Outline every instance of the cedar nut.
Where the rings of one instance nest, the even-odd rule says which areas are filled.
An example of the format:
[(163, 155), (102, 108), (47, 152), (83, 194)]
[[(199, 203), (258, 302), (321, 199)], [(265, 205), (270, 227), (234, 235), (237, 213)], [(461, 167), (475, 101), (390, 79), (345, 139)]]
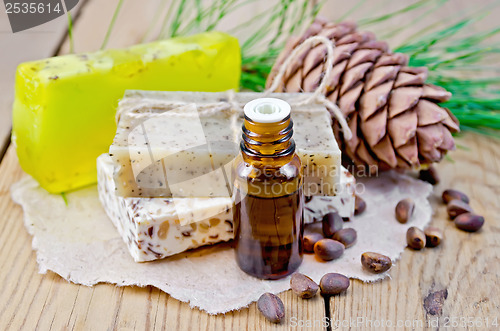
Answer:
[(457, 199), (469, 204), (469, 198), (465, 194), (460, 191), (452, 189), (446, 189), (442, 194), (442, 199), (445, 204), (447, 204), (452, 200), (453, 200)]
[(477, 231), (483, 226), (484, 222), (484, 217), (476, 214), (470, 213), (465, 213), (456, 217), (454, 221), (456, 227), (464, 231), (471, 232), (475, 232)]
[(338, 231), (334, 234), (333, 239), (338, 241), (343, 244), (346, 248), (353, 246), (355, 244), (357, 237), (357, 231), (351, 228), (345, 228), (347, 229), (342, 229)]
[(398, 222), (403, 223), (403, 224), (408, 222), (414, 213), (415, 209), (415, 205), (414, 201), (410, 198), (407, 198), (400, 201), (399, 202), (396, 206), (395, 211), (395, 215)]
[(333, 260), (339, 258), (344, 252), (345, 248), (343, 244), (335, 240), (326, 238), (327, 239), (322, 239), (317, 242), (314, 246), (314, 251), (316, 256), (321, 259), (327, 261)]
[(270, 321), (274, 323), (280, 323), (283, 318), (284, 318), (285, 314), (285, 309), (283, 303), (279, 297), (271, 293), (265, 293), (257, 300), (257, 305), (258, 309), (262, 314), (265, 317)]
[(426, 244), (426, 237), (424, 231), (421, 230), (415, 227), (411, 227), (407, 230), (407, 234), (406, 237), (408, 246), (416, 250), (419, 250), (424, 248)]
[(434, 227), (430, 226), (424, 229), (424, 233), (426, 238), (426, 246), (429, 247), (434, 247), (438, 246), (441, 242), (443, 237), (443, 233), (441, 229)]
[(319, 287), (312, 279), (305, 275), (300, 273), (294, 273), (290, 280), (290, 284), (292, 291), (300, 297), (306, 299), (314, 297), (318, 291)]
[(447, 211), (450, 218), (453, 219), (459, 215), (461, 214), (473, 212), (472, 208), (466, 203), (464, 201), (456, 199), (452, 199), (448, 204), (447, 207)]
[(321, 278), (320, 283), (321, 294), (324, 296), (336, 295), (346, 291), (350, 285), (349, 278), (341, 274), (335, 273), (327, 273)]
[(386, 271), (390, 269), (392, 265), (391, 259), (387, 256), (378, 253), (372, 252), (366, 252), (361, 255), (361, 263), (364, 268), (373, 273), (381, 273)]
[(335, 233), (343, 228), (343, 220), (337, 212), (331, 212), (329, 213), (324, 215), (323, 219), (322, 220), (322, 225), (323, 233), (326, 238), (332, 238)]

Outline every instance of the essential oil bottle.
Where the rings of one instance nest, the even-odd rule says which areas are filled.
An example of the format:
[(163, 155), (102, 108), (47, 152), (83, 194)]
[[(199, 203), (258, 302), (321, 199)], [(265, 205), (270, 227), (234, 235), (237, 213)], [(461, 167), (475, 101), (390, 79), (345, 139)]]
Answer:
[(298, 268), (302, 261), (303, 211), (304, 198), (302, 189), (303, 183), (301, 162), (295, 151), (295, 144), (292, 138), (293, 132), (293, 123), (290, 117), (290, 105), (283, 100), (271, 98), (260, 98), (247, 103), (244, 108), (244, 121), (240, 155), (235, 162), (233, 170), (235, 207), (234, 212), (236, 262), (242, 270), (253, 276), (264, 279), (279, 279), (292, 273)]

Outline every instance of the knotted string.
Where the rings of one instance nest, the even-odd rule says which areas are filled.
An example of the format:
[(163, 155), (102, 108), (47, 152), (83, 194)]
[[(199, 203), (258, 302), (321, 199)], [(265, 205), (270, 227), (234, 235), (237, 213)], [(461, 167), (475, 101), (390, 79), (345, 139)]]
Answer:
[[(327, 85), (332, 73), (334, 57), (334, 43), (326, 37), (320, 36), (312, 36), (295, 48), (282, 64), (270, 87), (262, 95), (267, 96), (277, 89), (287, 69), (300, 53), (321, 43), (325, 45), (327, 51), (326, 64), (326, 69), (320, 84), (316, 90), (304, 98), (300, 97), (288, 102), (293, 106), (302, 106), (313, 102), (323, 104), (339, 123), (342, 128), (344, 139), (350, 140), (353, 135), (341, 111), (336, 104), (326, 98), (325, 94)], [(183, 102), (174, 102), (167, 104), (173, 108), (169, 111), (157, 112), (152, 112), (153, 109), (164, 110), (166, 105), (164, 101), (139, 98), (139, 100), (132, 98), (121, 100), (115, 119), (117, 123), (123, 113), (127, 113), (127, 115), (132, 117), (155, 116), (187, 116), (182, 110), (175, 107), (182, 107), (189, 103)], [(242, 112), (242, 107), (236, 100), (236, 94), (232, 90), (227, 92), (227, 101), (202, 105), (203, 109), (199, 110), (198, 115), (209, 116), (224, 110), (235, 112)], [(236, 123), (231, 123), (232, 127)]]
[(335, 103), (334, 103), (325, 97), (326, 87), (330, 79), (332, 73), (334, 57), (334, 43), (328, 38), (321, 36), (312, 36), (302, 42), (299, 46), (294, 48), (293, 50), (280, 67), (280, 68), (277, 74), (274, 78), (271, 85), (264, 93), (264, 95), (268, 95), (277, 89), (282, 80), (287, 69), (294, 60), (304, 51), (321, 43), (325, 45), (327, 50), (326, 65), (325, 71), (320, 84), (312, 94), (301, 100), (292, 101), (291, 104), (297, 106), (314, 102), (323, 104), (337, 120), (342, 128), (343, 133), (345, 140), (350, 140), (352, 137), (352, 133), (348, 125), (342, 112)]

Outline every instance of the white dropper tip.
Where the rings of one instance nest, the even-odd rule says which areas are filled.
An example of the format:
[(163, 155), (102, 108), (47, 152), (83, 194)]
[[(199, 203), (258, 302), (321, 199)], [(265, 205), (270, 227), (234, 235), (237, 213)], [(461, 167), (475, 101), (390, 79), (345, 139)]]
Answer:
[(258, 123), (275, 123), (279, 122), (283, 120), (290, 115), (291, 108), (289, 104), (285, 101), (280, 99), (272, 98), (260, 98), (251, 101), (247, 103), (244, 107), (244, 114), (252, 121)]

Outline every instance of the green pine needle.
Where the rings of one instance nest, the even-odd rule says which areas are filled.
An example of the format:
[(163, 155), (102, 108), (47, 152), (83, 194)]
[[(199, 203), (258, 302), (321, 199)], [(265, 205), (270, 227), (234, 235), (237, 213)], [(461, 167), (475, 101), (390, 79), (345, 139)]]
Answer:
[[(461, 38), (459, 36), (466, 33), (466, 29), (486, 15), (480, 12), (471, 17), (462, 19), (456, 23), (414, 39), (395, 49), (398, 52), (403, 52), (410, 55), (410, 66), (424, 66), (429, 68), (428, 82), (442, 87), (452, 92), (453, 96), (450, 101), (440, 104), (450, 109), (459, 120), (463, 130), (470, 130), (484, 134), (500, 137), (500, 133), (491, 130), (500, 130), (500, 77), (490, 77), (484, 78), (477, 75), (487, 75), (499, 69), (487, 64), (497, 62), (500, 51), (496, 46), (485, 44), (487, 40), (500, 32), (500, 28), (495, 28), (489, 31), (480, 32)], [(489, 55), (497, 58), (492, 61), (486, 61)]]
[[(500, 43), (490, 41), (500, 34), (500, 25), (486, 31), (471, 32), (471, 27), (500, 5), (500, 1), (484, 6), (473, 3), (461, 17), (449, 17), (421, 27), (421, 20), (442, 7), (450, 0), (418, 0), (404, 7), (385, 14), (361, 19), (357, 22), (364, 29), (376, 29), (395, 18), (405, 16), (405, 25), (397, 24), (397, 28), (383, 30), (379, 35), (379, 39), (398, 36), (402, 31), (415, 30), (414, 34), (405, 39), (404, 43), (394, 48), (394, 52), (406, 53), (410, 58), (410, 66), (424, 66), (429, 68), (428, 82), (442, 87), (453, 93), (452, 99), (442, 105), (450, 109), (460, 121), (462, 129), (500, 137), (500, 69), (495, 64), (500, 62)], [(250, 17), (246, 17), (235, 27), (228, 29), (224, 26), (224, 18), (233, 13), (243, 11), (245, 7), (261, 0), (172, 0), (166, 13), (163, 18), (158, 39), (218, 29), (231, 33), (240, 39), (242, 55), (241, 88), (258, 91), (264, 90), (267, 76), (286, 41), (291, 35), (300, 35), (314, 19), (326, 0), (313, 1), (303, 0), (281, 0), (273, 2), (265, 2), (266, 9)], [(339, 21), (347, 19), (368, 2), (365, 0), (359, 0), (345, 13), (338, 13)], [(107, 46), (108, 39), (123, 1), (120, 0), (103, 42), (103, 48)]]
[(72, 17), (70, 11), (67, 12), (68, 25), (68, 29), (69, 45), (69, 51), (70, 53), (74, 53), (74, 47), (73, 30), (73, 26)]
[(120, 0), (116, 8), (110, 23), (107, 30), (105, 37), (101, 46), (101, 50), (105, 49), (109, 40), (112, 30), (114, 26), (119, 13), (124, 1), (125, 0)]
[(427, 4), (429, 4), (430, 0), (420, 0), (415, 3), (394, 12), (380, 16), (379, 17), (363, 19), (358, 22), (359, 26), (363, 26), (370, 25), (377, 23), (384, 22), (398, 15), (412, 11), (421, 7)]
[(68, 206), (68, 200), (65, 192), (64, 192), (60, 193), (60, 194), (66, 206)]
[[(486, 9), (480, 10), (473, 14), (454, 22), (437, 22), (421, 29), (393, 51), (409, 54), (411, 66), (424, 66), (429, 68), (428, 83), (438, 85), (452, 92), (453, 96), (451, 100), (441, 105), (449, 108), (459, 120), (463, 130), (469, 130), (492, 136), (500, 137), (500, 78), (480, 76), (500, 71), (494, 64), (499, 62), (500, 45), (488, 43), (488, 39), (498, 35), (500, 31), (500, 27), (494, 28), (488, 31), (482, 31), (471, 34), (469, 28), (487, 15)], [(423, 12), (419, 14), (407, 25), (387, 33), (388, 36), (395, 36), (403, 30), (414, 28), (421, 18), (428, 15), (442, 6), (448, 0), (433, 1), (421, 0), (394, 12), (373, 18), (368, 18), (358, 21), (359, 25), (367, 25), (371, 27), (401, 15), (411, 15), (418, 9), (428, 8)], [(276, 49), (272, 49), (257, 58), (250, 57), (247, 61), (243, 61), (242, 87), (258, 91), (264, 90), (265, 80), (261, 77), (255, 77), (268, 67), (269, 72), (275, 57)], [(352, 8), (356, 10), (365, 1), (360, 1)]]
[(182, 14), (184, 11), (186, 7), (186, 0), (181, 0), (178, 8), (177, 13), (170, 27), (170, 31), (169, 36), (174, 37), (178, 35), (177, 32), (180, 26), (181, 22)]

